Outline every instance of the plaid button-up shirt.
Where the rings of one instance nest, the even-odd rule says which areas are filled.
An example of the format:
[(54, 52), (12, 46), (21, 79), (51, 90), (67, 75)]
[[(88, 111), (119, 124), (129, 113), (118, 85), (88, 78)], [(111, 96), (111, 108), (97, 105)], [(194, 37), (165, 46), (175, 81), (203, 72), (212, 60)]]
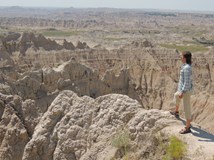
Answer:
[(192, 69), (191, 65), (185, 63), (181, 68), (180, 73), (180, 77), (178, 87), (178, 91), (180, 92), (184, 92), (192, 90), (193, 86), (192, 81)]

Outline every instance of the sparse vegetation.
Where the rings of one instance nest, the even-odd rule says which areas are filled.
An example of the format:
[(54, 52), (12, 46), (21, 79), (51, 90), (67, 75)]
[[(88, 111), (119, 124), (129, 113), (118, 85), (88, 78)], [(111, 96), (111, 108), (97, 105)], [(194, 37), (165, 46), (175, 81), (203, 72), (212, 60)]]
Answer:
[(172, 49), (176, 49), (180, 51), (185, 51), (187, 50), (193, 52), (205, 52), (209, 50), (209, 49), (204, 46), (200, 45), (183, 45), (169, 44), (160, 44), (161, 47)]
[(182, 42), (184, 43), (182, 44), (187, 45), (198, 45), (200, 44), (194, 41), (186, 41), (188, 40)]
[(187, 151), (186, 146), (184, 143), (185, 142), (183, 142), (175, 136), (171, 136), (173, 137), (170, 137), (169, 145), (168, 145), (166, 150), (166, 154), (163, 159), (166, 160), (177, 160), (182, 159), (185, 155)]
[(65, 31), (61, 30), (58, 30), (53, 28), (49, 28), (49, 29), (41, 31), (41, 34), (45, 35), (43, 36), (56, 37), (69, 37), (67, 36), (77, 35), (81, 33), (81, 31), (66, 30)]
[(124, 157), (124, 159), (127, 159), (129, 156), (127, 154), (128, 151), (127, 148), (130, 143), (131, 140), (127, 130), (125, 129), (121, 129), (119, 130), (118, 130), (116, 134), (114, 136), (111, 142), (112, 146), (117, 147), (115, 148), (119, 148), (118, 149)]
[(172, 13), (168, 13), (156, 12), (145, 12), (147, 13), (143, 13), (147, 15), (157, 16), (170, 17), (177, 17), (177, 15)]

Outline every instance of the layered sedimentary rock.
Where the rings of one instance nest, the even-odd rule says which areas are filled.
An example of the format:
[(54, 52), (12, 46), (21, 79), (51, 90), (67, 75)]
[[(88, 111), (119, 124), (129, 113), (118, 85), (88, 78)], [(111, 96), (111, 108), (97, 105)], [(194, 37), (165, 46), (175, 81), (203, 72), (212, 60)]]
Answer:
[(11, 160), (15, 157), (18, 159), (22, 159), (22, 156), (24, 151), (24, 147), (27, 143), (29, 141), (29, 137), (26, 129), (22, 120), (23, 117), (19, 116), (19, 112), (21, 108), (21, 102), (20, 97), (10, 96), (1, 95), (1, 99), (0, 118), (1, 119), (0, 124), (0, 152), (0, 158), (3, 159), (11, 159)]
[[(111, 138), (121, 126), (127, 126), (128, 130), (132, 136), (133, 141), (138, 145), (143, 139), (143, 131), (145, 135), (165, 127), (167, 124), (161, 123), (163, 119), (169, 117), (169, 115), (165, 113), (153, 110), (149, 111), (142, 110), (137, 101), (129, 99), (127, 96), (115, 95), (109, 95), (97, 98), (95, 100), (85, 96), (80, 98), (72, 92), (68, 91), (63, 91), (53, 102), (36, 127), (32, 138), (26, 146), (24, 152), (23, 159), (91, 159), (90, 158), (97, 159), (110, 159), (114, 157), (116, 153), (116, 149), (110, 150), (108, 149), (112, 147), (109, 143)], [(146, 116), (151, 116), (151, 118), (147, 120)], [(111, 155), (107, 154), (111, 151)], [(141, 154), (143, 154), (143, 149)]]
[[(176, 90), (179, 76), (179, 68), (181, 64), (179, 57), (179, 53), (175, 50), (171, 50), (154, 47), (152, 45), (144, 46), (142, 42), (134, 42), (117, 50), (95, 49), (83, 51), (77, 51), (66, 54), (59, 55), (65, 59), (73, 59), (64, 63), (58, 67), (54, 68), (50, 67), (27, 72), (19, 74), (17, 72), (13, 72), (13, 76), (18, 82), (7, 82), (1, 85), (3, 93), (12, 93), (20, 95), (24, 99), (39, 99), (53, 92), (61, 91), (67, 89), (74, 91), (79, 95), (87, 95), (94, 98), (111, 93), (118, 93), (127, 95), (137, 100), (147, 109), (155, 108), (160, 109), (169, 109), (173, 100), (173, 95)], [(213, 88), (212, 80), (213, 81), (212, 71), (213, 69), (212, 59), (212, 49), (208, 54), (193, 54), (193, 67), (194, 93), (192, 104), (193, 107), (206, 106), (210, 109), (194, 110), (193, 120), (203, 125), (207, 123), (209, 119), (212, 119), (212, 115), (207, 115), (209, 116), (205, 119), (199, 117), (206, 117), (206, 111), (212, 111), (212, 106), (206, 104), (212, 104)], [(44, 63), (53, 62), (57, 63), (61, 60), (54, 54), (43, 54), (43, 59)], [(196, 103), (197, 99), (194, 99), (202, 91), (210, 97), (207, 102), (203, 101)], [(209, 130), (213, 130), (212, 123), (208, 125)], [(45, 56), (51, 58), (46, 61)]]
[[(197, 160), (213, 158), (213, 135), (207, 133), (195, 126), (194, 121), (210, 132), (214, 133), (213, 95), (214, 91), (213, 78), (214, 61), (213, 52), (213, 15), (196, 13), (167, 13), (144, 11), (104, 9), (40, 9), (12, 7), (12, 8), (2, 7), (0, 11), (0, 66), (0, 159), (34, 160), (63, 159), (92, 159), (96, 160), (129, 159), (162, 159), (166, 151), (161, 147), (168, 143), (169, 136), (174, 135), (178, 136), (189, 146), (187, 158)], [(178, 131), (183, 127), (184, 120), (179, 121), (170, 116), (168, 111), (172, 106), (173, 95), (177, 88), (181, 63), (178, 50), (165, 48), (184, 48), (203, 50), (193, 54), (193, 68), (194, 90), (192, 98), (192, 134), (179, 136)], [(121, 133), (125, 133), (125, 137), (129, 139), (128, 147), (114, 147), (112, 140)], [(50, 33), (48, 38), (38, 33)], [(181, 104), (181, 117), (184, 117), (183, 109)], [(31, 32), (21, 32), (30, 28)], [(91, 48), (83, 41), (87, 41)]]
[[(142, 110), (141, 106), (137, 101), (121, 95), (109, 95), (101, 97), (95, 100), (86, 96), (79, 98), (74, 92), (68, 91), (62, 91), (59, 95), (48, 108), (46, 112), (42, 113), (40, 108), (36, 106), (34, 101), (30, 100), (23, 101), (17, 96), (11, 96), (1, 95), (1, 119), (0, 127), (2, 127), (0, 137), (1, 141), (1, 159), (13, 159), (15, 156), (17, 160), (22, 159), (41, 159), (87, 159), (90, 157), (94, 157), (94, 159), (105, 159), (110, 151), (111, 154), (109, 158), (111, 158), (117, 155), (117, 148), (112, 147), (109, 143), (113, 136), (121, 126), (127, 126), (127, 132), (131, 135), (133, 143), (140, 144), (144, 136), (167, 126), (167, 124), (161, 123), (161, 119), (167, 118), (171, 115), (157, 111), (150, 111)], [(142, 156), (146, 150), (142, 150), (141, 152)], [(149, 143), (147, 147), (152, 146), (153, 145)], [(147, 117), (151, 116), (152, 120)]]
[(14, 65), (15, 65), (13, 60), (12, 59), (9, 55), (5, 48), (2, 46), (0, 46), (0, 64), (1, 68), (6, 67), (14, 67)]
[(14, 52), (20, 52), (21, 55), (25, 55), (27, 50), (30, 49), (31, 49), (31, 53), (33, 51), (35, 52), (41, 49), (48, 51), (54, 50), (55, 51), (64, 49), (68, 50), (83, 49), (88, 49), (89, 47), (85, 42), (81, 43), (83, 42), (78, 41), (76, 47), (70, 42), (67, 42), (66, 39), (63, 43), (63, 45), (58, 44), (55, 40), (52, 40), (43, 36), (42, 34), (36, 35), (34, 33), (30, 32), (25, 32), (21, 35), (18, 33), (10, 33), (6, 36), (2, 38), (1, 39), (3, 46), (6, 50), (7, 52), (11, 54)]
[[(146, 110), (135, 100), (129, 98), (128, 96), (116, 94), (111, 94), (99, 97), (94, 99), (87, 96), (79, 97), (74, 92), (66, 90), (59, 93), (57, 97), (48, 106), (46, 110), (36, 104), (34, 100), (27, 100), (23, 101), (19, 96), (4, 95), (0, 95), (1, 102), (0, 123), (0, 159), (12, 160), (15, 156), (17, 160), (38, 160), (55, 159), (84, 160), (88, 159), (103, 160), (109, 160), (113, 158), (118, 159), (126, 157), (140, 159), (156, 159), (164, 156), (164, 152), (163, 143), (167, 143), (168, 138), (182, 127), (180, 123), (170, 115), (169, 112), (152, 109), (153, 110)], [(211, 159), (213, 146), (210, 142), (207, 149), (205, 142), (196, 142), (195, 136), (190, 136), (186, 139), (181, 137), (191, 148), (188, 152), (187, 157), (199, 159), (205, 156)], [(120, 147), (114, 144), (115, 137), (125, 136), (127, 142), (125, 151), (124, 146)], [(201, 154), (196, 156), (195, 154), (200, 146), (204, 146), (200, 151)], [(206, 150), (210, 147), (212, 148), (208, 154)], [(195, 142), (193, 147), (192, 141)]]
[[(106, 159), (106, 154), (111, 158), (117, 158), (123, 156), (123, 151), (111, 145), (111, 140), (122, 126), (126, 126), (126, 131), (131, 137), (131, 146), (138, 146), (138, 151), (130, 152), (130, 156), (135, 155), (139, 157), (154, 159), (164, 154), (154, 148), (156, 142), (155, 134), (169, 125), (178, 125), (167, 112), (152, 110), (144, 110), (153, 108), (160, 109), (168, 109), (177, 85), (180, 64), (177, 51), (173, 50), (158, 49), (151, 46), (146, 47), (134, 42), (118, 50), (117, 55), (112, 51), (101, 50), (107, 55), (102, 55), (94, 51), (87, 56), (91, 58), (81, 64), (78, 59), (72, 59), (55, 68), (47, 68), (37, 69), (22, 73), (15, 71), (17, 75), (16, 81), (12, 80), (9, 76), (2, 73), (1, 78), (2, 90), (0, 115), (1, 119), (0, 126), (2, 128), (0, 136), (1, 148), (1, 158), (6, 159), (10, 159), (15, 156), (18, 159), (58, 159), (63, 157), (63, 159), (89, 159), (89, 157), (94, 157), (94, 159)], [(199, 62), (192, 65), (194, 69), (195, 85), (195, 91), (192, 102), (193, 108), (193, 121), (197, 122), (209, 131), (213, 131), (212, 114), (207, 114), (213, 112), (212, 93), (212, 64), (198, 65), (200, 60), (208, 62), (208, 55), (213, 55), (210, 53), (206, 56), (202, 54), (194, 55), (194, 61)], [(112, 59), (105, 59), (109, 54), (115, 55)], [(154, 135), (147, 141), (144, 138), (152, 134)], [(204, 87), (204, 93), (198, 92)], [(109, 95), (111, 93), (119, 93), (124, 95), (119, 95), (115, 94)], [(200, 55), (203, 59), (197, 59)], [(92, 58), (98, 56), (97, 60)], [(106, 72), (101, 73), (102, 69)], [(141, 145), (145, 143), (145, 140), (147, 145)], [(134, 99), (128, 98), (126, 95)], [(14, 137), (11, 139), (7, 137)], [(19, 152), (16, 151), (18, 147)]]

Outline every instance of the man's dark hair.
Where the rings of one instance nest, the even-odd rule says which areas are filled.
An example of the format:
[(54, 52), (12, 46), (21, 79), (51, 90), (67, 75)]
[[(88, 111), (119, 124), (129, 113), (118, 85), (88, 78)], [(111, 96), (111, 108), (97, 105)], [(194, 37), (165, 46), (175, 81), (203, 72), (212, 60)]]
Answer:
[(191, 52), (187, 51), (183, 51), (185, 52), (182, 52), (183, 57), (186, 59), (186, 63), (190, 65), (192, 64), (192, 56)]

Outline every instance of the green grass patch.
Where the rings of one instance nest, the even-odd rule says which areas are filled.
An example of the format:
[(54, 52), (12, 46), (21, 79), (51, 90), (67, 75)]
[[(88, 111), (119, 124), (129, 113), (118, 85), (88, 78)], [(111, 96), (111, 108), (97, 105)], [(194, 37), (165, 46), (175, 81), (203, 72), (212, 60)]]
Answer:
[(185, 45), (199, 45), (199, 43), (195, 41), (183, 41), (182, 44)]
[(164, 27), (166, 28), (168, 32), (173, 33), (175, 33), (179, 35), (183, 35), (185, 37), (200, 37), (206, 34), (208, 34), (209, 36), (209, 34), (208, 30), (204, 29), (200, 29), (203, 27), (198, 28), (195, 26), (188, 25), (184, 26), (185, 25), (179, 25), (181, 26), (172, 27), (168, 26), (170, 27)]
[(169, 44), (160, 44), (161, 47), (172, 49), (176, 49), (180, 51), (184, 51), (197, 52), (205, 52), (209, 50), (208, 48), (202, 45), (183, 45)]
[(164, 160), (177, 160), (181, 159), (185, 156), (187, 151), (186, 144), (183, 143), (185, 142), (183, 142), (175, 136), (171, 136), (170, 138), (169, 145), (167, 147), (166, 154), (163, 159)]
[(78, 35), (83, 32), (81, 31), (66, 30), (59, 30), (52, 28), (49, 29), (40, 31), (40, 33), (44, 35), (44, 36), (53, 37), (66, 37), (71, 36)]

